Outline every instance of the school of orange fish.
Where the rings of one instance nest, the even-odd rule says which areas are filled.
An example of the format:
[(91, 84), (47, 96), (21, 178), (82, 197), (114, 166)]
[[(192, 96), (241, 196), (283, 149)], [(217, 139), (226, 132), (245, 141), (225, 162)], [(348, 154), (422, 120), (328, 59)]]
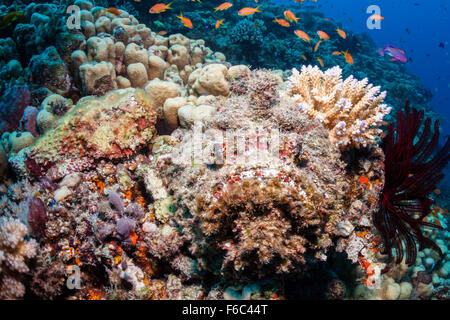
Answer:
[[(300, 18), (295, 16), (295, 14), (290, 10), (283, 11), (284, 18), (276, 18), (272, 21), (283, 27), (289, 28), (293, 23), (297, 24)], [(167, 4), (163, 3), (158, 3), (152, 6), (149, 10), (149, 14), (159, 14), (172, 9), (171, 6), (172, 2)], [(238, 11), (238, 16), (249, 16), (262, 11), (259, 10), (261, 6), (260, 5), (256, 7), (247, 7), (243, 8)], [(315, 44), (314, 48), (314, 52), (317, 52), (322, 41), (328, 41), (331, 37), (325, 32), (318, 29), (317, 34), (319, 38)], [(348, 51), (336, 51), (331, 54), (336, 55), (342, 55), (348, 64), (353, 65), (354, 61), (352, 56)], [(298, 29), (293, 31), (297, 37), (308, 43), (311, 41), (311, 37), (304, 31)], [(180, 12), (180, 16), (176, 16), (185, 27), (191, 29), (193, 28), (193, 22), (187, 17), (183, 16), (182, 12)], [(214, 12), (227, 10), (233, 6), (233, 4), (229, 2), (225, 2), (214, 8)], [(339, 36), (345, 40), (347, 36), (345, 31), (338, 28), (336, 30), (338, 36)], [(217, 29), (224, 25), (224, 19), (220, 20), (216, 20), (215, 27)], [(378, 21), (385, 19), (382, 16), (375, 14), (369, 18)], [(114, 8), (110, 8), (106, 10), (113, 14), (118, 14), (118, 10)], [(320, 58), (316, 58), (323, 69), (324, 66), (324, 61)], [(167, 31), (161, 31), (157, 33), (161, 35), (167, 34)], [(304, 0), (294, 0), (294, 2), (302, 4)], [(307, 59), (305, 55), (300, 56), (306, 61)], [(199, 0), (191, 0), (193, 1), (202, 2)], [(134, 0), (137, 2), (141, 2), (141, 0)], [(317, 2), (317, 0), (312, 0), (310, 1)], [(254, 1), (258, 4), (258, 0)]]

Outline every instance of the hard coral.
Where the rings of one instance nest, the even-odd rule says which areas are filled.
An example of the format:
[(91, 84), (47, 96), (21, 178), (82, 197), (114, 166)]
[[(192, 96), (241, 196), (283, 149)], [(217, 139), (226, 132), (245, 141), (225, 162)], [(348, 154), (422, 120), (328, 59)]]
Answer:
[(25, 293), (25, 286), (22, 284), (21, 279), (22, 274), (29, 272), (29, 268), (27, 265), (27, 260), (36, 256), (37, 244), (33, 239), (28, 241), (23, 238), (27, 235), (27, 230), (26, 226), (16, 219), (1, 217), (0, 220), (0, 299), (14, 299), (21, 298)]
[(391, 124), (388, 129), (388, 133), (383, 142), (383, 148), (385, 155), (385, 172), (386, 180), (381, 199), (380, 210), (374, 216), (374, 223), (383, 237), (385, 247), (391, 257), (395, 248), (396, 263), (400, 263), (405, 256), (407, 265), (415, 264), (417, 253), (416, 243), (419, 243), (419, 250), (425, 247), (429, 247), (441, 253), (441, 249), (431, 240), (424, 236), (420, 228), (424, 226), (436, 228), (442, 227), (425, 221), (426, 217), (430, 214), (432, 201), (428, 195), (444, 176), (441, 172), (450, 159), (450, 139), (447, 139), (445, 146), (433, 155), (438, 143), (439, 133), (439, 121), (434, 122), (434, 133), (431, 133), (431, 119), (427, 117), (421, 136), (416, 138), (424, 117), (424, 111), (410, 110), (408, 102), (404, 111), (399, 111), (397, 117), (397, 129)]
[[(162, 180), (167, 183), (168, 191), (176, 201), (175, 218), (186, 238), (191, 238), (189, 251), (198, 259), (200, 269), (222, 276), (239, 280), (264, 277), (268, 275), (289, 273), (303, 270), (318, 261), (326, 260), (331, 248), (339, 237), (346, 244), (348, 234), (341, 236), (337, 226), (340, 220), (353, 219), (344, 199), (349, 193), (350, 189), (338, 148), (328, 140), (328, 132), (319, 122), (300, 112), (292, 101), (279, 96), (278, 83), (268, 71), (255, 71), (240, 83), (245, 90), (233, 90), (230, 96), (216, 101), (217, 113), (205, 126), (201, 150), (193, 154), (194, 160), (189, 155), (193, 147), (196, 126), (191, 130), (177, 129), (171, 136), (180, 141), (170, 153), (155, 158)], [(194, 155), (209, 152), (202, 147), (212, 145), (226, 156), (224, 163), (209, 162), (210, 158), (197, 160)], [(244, 148), (235, 150), (234, 138), (226, 136), (232, 131), (242, 133)], [(275, 131), (280, 135), (274, 151), (267, 143), (269, 137), (264, 135)], [(362, 212), (357, 215), (358, 219), (367, 213)], [(219, 138), (220, 134), (225, 134), (225, 139)], [(246, 144), (246, 132), (249, 138)]]
[[(48, 131), (31, 146), (28, 155), (27, 166), (31, 175), (43, 176), (50, 169), (52, 177), (60, 177), (72, 172), (82, 170), (92, 165), (93, 162), (103, 158), (114, 159), (130, 156), (146, 145), (154, 135), (156, 115), (149, 97), (144, 91), (137, 89), (121, 89), (123, 90), (112, 91), (102, 98), (88, 97), (81, 99), (75, 107), (58, 120), (56, 128)], [(51, 162), (56, 163), (52, 168), (47, 168), (44, 164)]]
[(317, 67), (303, 66), (300, 73), (295, 68), (289, 80), (287, 96), (291, 97), (298, 105), (300, 110), (324, 123), (325, 127), (330, 130), (329, 137), (332, 142), (343, 148), (354, 147), (358, 148), (374, 144), (377, 136), (381, 131), (377, 129), (382, 123), (383, 117), (389, 113), (391, 109), (382, 103), (387, 92), (380, 92), (380, 87), (375, 87), (368, 83), (368, 78), (358, 82), (352, 75), (343, 81), (341, 68), (337, 66), (323, 72)]

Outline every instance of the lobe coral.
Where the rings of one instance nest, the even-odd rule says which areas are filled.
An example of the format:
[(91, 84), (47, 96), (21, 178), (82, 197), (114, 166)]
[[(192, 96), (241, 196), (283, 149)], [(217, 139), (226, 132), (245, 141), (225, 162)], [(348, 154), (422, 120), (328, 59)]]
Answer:
[(397, 115), (397, 128), (394, 128), (393, 124), (389, 125), (387, 134), (383, 142), (383, 150), (385, 154), (385, 184), (381, 197), (380, 210), (374, 214), (374, 223), (382, 236), (386, 250), (392, 260), (394, 248), (396, 257), (396, 264), (400, 263), (405, 256), (407, 266), (414, 264), (417, 256), (417, 243), (419, 246), (419, 250), (428, 247), (437, 251), (442, 255), (440, 248), (431, 240), (425, 237), (421, 230), (422, 226), (437, 228), (442, 227), (426, 221), (426, 217), (430, 214), (433, 201), (427, 196), (445, 175), (441, 172), (450, 159), (450, 140), (448, 139), (443, 147), (432, 155), (438, 145), (439, 135), (439, 121), (434, 122), (434, 133), (431, 129), (432, 121), (429, 117), (425, 119), (423, 131), (419, 138), (418, 133), (424, 118), (424, 112), (409, 108), (409, 102), (406, 103), (405, 111), (400, 110)]

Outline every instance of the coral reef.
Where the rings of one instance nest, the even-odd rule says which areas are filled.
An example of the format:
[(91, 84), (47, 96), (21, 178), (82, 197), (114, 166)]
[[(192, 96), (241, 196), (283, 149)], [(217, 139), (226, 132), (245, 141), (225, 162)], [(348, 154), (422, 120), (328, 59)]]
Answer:
[[(196, 28), (186, 30), (172, 11), (150, 16), (147, 2), (77, 0), (73, 3), (80, 7), (81, 29), (68, 30), (66, 8), (72, 1), (7, 5), (0, 5), (0, 17), (15, 11), (21, 17), (0, 31), (0, 284), (0, 299), (77, 299), (448, 299), (450, 257), (449, 244), (447, 198), (435, 186), (448, 159), (448, 143), (434, 156), (439, 132), (437, 122), (431, 138), (431, 120), (427, 120), (423, 129), (418, 128), (422, 118), (436, 118), (427, 105), (431, 95), (400, 65), (381, 59), (367, 37), (348, 32), (346, 39), (331, 36), (340, 24), (302, 6), (285, 6), (301, 18), (296, 25), (311, 35), (311, 43), (300, 40), (272, 21), (281, 6), (265, 0), (264, 11), (254, 16), (241, 17), (228, 11), (213, 11), (222, 1), (216, 0), (200, 2), (175, 1)], [(400, 113), (396, 129), (390, 126), (382, 146), (383, 126), (406, 97), (418, 111)], [(414, 212), (423, 215), (407, 217), (397, 209), (407, 195)], [(332, 37), (318, 46), (315, 31), (321, 29)], [(332, 51), (351, 53), (356, 61), (352, 66)], [(81, 285), (72, 289), (66, 284), (75, 276)], [(322, 58), (326, 71), (310, 64)], [(235, 7), (255, 2), (236, 0)], [(222, 27), (214, 28), (217, 19), (225, 19)]]

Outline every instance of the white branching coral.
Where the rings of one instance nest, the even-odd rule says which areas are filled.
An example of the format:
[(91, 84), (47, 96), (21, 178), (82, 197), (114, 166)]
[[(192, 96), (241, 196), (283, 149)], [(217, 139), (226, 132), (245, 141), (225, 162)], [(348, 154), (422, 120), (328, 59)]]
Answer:
[(27, 227), (17, 219), (8, 218), (4, 217), (0, 217), (0, 299), (14, 299), (21, 298), (25, 292), (25, 288), (20, 279), (20, 275), (29, 271), (26, 260), (36, 256), (37, 244), (34, 238), (26, 242), (25, 237), (27, 233)]
[(303, 66), (300, 72), (294, 68), (291, 76), (288, 80), (288, 85), (286, 94), (296, 102), (300, 110), (306, 113), (311, 117), (319, 120), (330, 130), (329, 135), (330, 140), (341, 148), (354, 147), (358, 148), (367, 146), (374, 143), (376, 137), (381, 131), (378, 127), (382, 124), (383, 118), (392, 109), (382, 102), (386, 96), (386, 92), (380, 92), (380, 87), (369, 84), (367, 78), (359, 81), (351, 76), (342, 81), (342, 68), (336, 66), (323, 72), (316, 66)]

